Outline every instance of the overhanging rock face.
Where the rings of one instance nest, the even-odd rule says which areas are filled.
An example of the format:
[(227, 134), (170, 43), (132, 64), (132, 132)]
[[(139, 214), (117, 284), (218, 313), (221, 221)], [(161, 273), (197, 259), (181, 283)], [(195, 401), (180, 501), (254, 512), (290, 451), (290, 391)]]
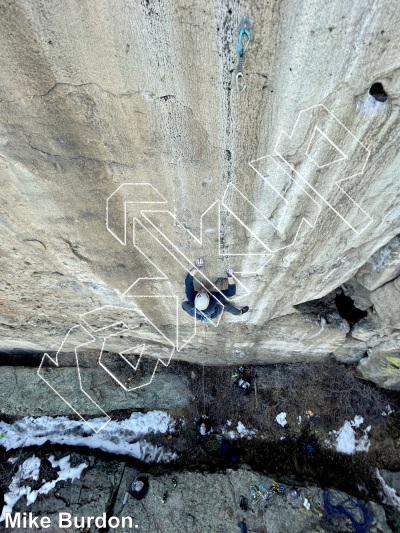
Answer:
[[(382, 0), (371, 8), (335, 1), (321, 17), (320, 2), (292, 7), (278, 2), (261, 9), (249, 1), (245, 14), (252, 20), (251, 39), (242, 67), (247, 89), (239, 94), (235, 84), (238, 26), (243, 14), (234, 7), (180, 1), (166, 5), (138, 3), (80, 2), (38, 4), (24, 1), (1, 5), (0, 150), (2, 213), (1, 349), (58, 350), (71, 327), (81, 323), (95, 338), (102, 327), (116, 336), (115, 322), (127, 322), (130, 346), (152, 342), (155, 351), (172, 347), (175, 357), (209, 363), (247, 361), (281, 361), (323, 357), (337, 350), (346, 339), (347, 324), (335, 328), (294, 312), (293, 305), (322, 297), (349, 279), (380, 248), (400, 232), (398, 130), (399, 96), (398, 43), (400, 31), (396, 3)], [(250, 312), (241, 318), (224, 314), (218, 327), (196, 325), (179, 310), (184, 297), (183, 279), (190, 261), (201, 255), (206, 259), (203, 282), (206, 286), (223, 276), (226, 265), (234, 262), (238, 276), (237, 306), (250, 305)], [(376, 100), (368, 91), (374, 82), (380, 82), (389, 97)], [(101, 308), (101, 322), (88, 325), (82, 317)], [(110, 342), (109, 350), (122, 351), (124, 346)]]

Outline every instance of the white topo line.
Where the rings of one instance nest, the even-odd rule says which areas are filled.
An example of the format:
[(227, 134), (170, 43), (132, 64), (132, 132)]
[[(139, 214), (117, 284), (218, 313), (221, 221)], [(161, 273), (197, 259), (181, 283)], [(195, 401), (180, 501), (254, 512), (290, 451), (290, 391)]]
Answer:
[[(78, 349), (93, 343), (96, 339), (83, 325), (76, 325), (68, 331), (54, 359), (45, 353), (38, 369), (37, 374), (61, 399), (97, 433), (105, 427), (110, 418), (83, 388), (79, 366)], [(144, 204), (149, 207), (155, 204), (168, 204), (166, 199), (151, 183), (122, 183), (106, 200), (106, 229), (124, 246), (127, 242), (127, 206), (136, 204), (140, 206), (134, 220), (142, 226), (158, 244), (162, 246), (185, 271), (190, 269), (182, 262), (191, 263), (187, 253), (176, 246), (162, 230), (149, 217), (149, 213), (157, 213), (161, 211), (141, 208)], [(82, 392), (107, 419), (100, 428), (93, 427), (87, 419), (46, 379), (43, 364), (46, 359), (50, 360), (55, 367), (59, 368), (59, 356), (71, 332), (77, 328), (90, 337), (88, 342), (77, 345), (74, 349), (79, 385)], [(114, 334), (104, 336), (98, 363), (126, 392), (151, 384), (159, 362), (168, 367), (175, 350), (180, 351), (196, 336), (197, 330), (195, 316), (193, 322), (193, 333), (183, 345), (179, 344), (179, 296), (175, 294), (163, 296), (150, 294), (137, 294), (131, 296), (127, 294), (139, 281), (168, 280), (164, 272), (138, 247), (133, 234), (133, 245), (160, 273), (160, 277), (140, 277), (123, 292), (125, 297), (133, 298), (136, 302), (142, 298), (171, 298), (175, 301), (176, 315), (176, 329), (175, 342), (171, 341), (151, 319), (142, 311), (140, 312), (172, 349), (167, 361), (158, 358), (148, 382), (129, 389), (107, 366), (102, 360), (103, 352), (107, 340), (118, 334)], [(241, 218), (227, 205), (226, 198), (230, 186), (251, 205), (258, 217), (272, 225), (275, 230), (279, 229), (279, 225), (274, 225), (257, 207), (253, 202), (233, 185), (228, 186), (221, 201), (217, 200), (204, 212), (200, 219), (200, 240), (187, 229), (187, 233), (198, 245), (203, 246), (203, 218), (213, 207), (218, 206), (219, 257), (226, 257), (221, 252), (221, 223), (220, 210), (221, 206), (238, 221), (261, 246), (265, 249), (265, 253), (228, 254), (243, 257), (265, 256), (266, 261), (263, 266), (269, 262), (277, 251), (271, 249), (268, 243), (263, 242)], [(281, 129), (275, 149), (276, 154), (291, 168), (291, 179), (294, 179), (293, 172), (305, 186), (311, 188), (314, 194), (353, 230), (357, 235), (365, 230), (365, 226), (360, 233), (313, 187), (296, 170), (279, 150), (279, 145), (282, 137), (293, 138), (302, 113), (321, 107), (338, 123), (365, 149), (367, 156), (360, 171), (336, 182), (336, 185), (369, 220), (368, 227), (373, 220), (341, 187), (340, 183), (364, 172), (370, 152), (324, 105), (317, 105), (300, 111), (290, 136)], [(319, 127), (315, 126), (306, 154), (319, 169), (349, 158)], [(335, 147), (341, 157), (321, 167), (310, 155), (310, 147), (316, 131)], [(141, 351), (136, 364), (132, 364), (125, 356), (132, 348), (120, 351), (119, 355), (134, 372), (138, 369), (143, 354), (146, 348), (146, 339), (141, 339)], [(117, 228), (112, 227), (110, 210), (121, 207), (121, 193), (123, 210), (122, 217), (122, 226)], [(286, 209), (289, 203), (257, 169), (253, 164), (270, 156), (266, 156), (249, 162), (249, 164), (270, 188), (281, 197)], [(86, 312), (81, 318), (94, 331), (106, 331), (112, 326), (122, 323), (125, 332), (130, 329), (121, 319), (94, 330), (86, 320)], [(139, 218), (152, 226), (158, 233), (160, 238), (156, 238), (148, 229)], [(292, 247), (295, 243), (300, 230), (300, 225), (293, 241), (277, 250)], [(208, 283), (214, 287), (214, 283), (201, 273), (202, 280), (201, 285)], [(315, 202), (302, 185), (296, 181), (301, 190)], [(250, 291), (235, 277), (238, 284), (250, 295)], [(170, 211), (166, 210), (162, 212), (171, 215), (176, 224), (176, 216)], [(301, 221), (306, 223), (311, 227), (315, 227), (304, 216)], [(91, 313), (115, 306), (102, 306)], [(114, 218), (118, 220), (118, 213), (113, 212)], [(319, 209), (317, 220), (322, 207), (317, 203)], [(218, 326), (221, 316), (214, 326)]]

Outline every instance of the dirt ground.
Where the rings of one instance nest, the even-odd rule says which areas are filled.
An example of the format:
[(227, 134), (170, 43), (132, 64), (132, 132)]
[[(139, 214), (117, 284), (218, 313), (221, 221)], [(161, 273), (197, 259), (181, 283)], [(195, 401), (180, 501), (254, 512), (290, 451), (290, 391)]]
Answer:
[[(323, 487), (332, 487), (361, 498), (381, 502), (375, 468), (400, 471), (400, 394), (381, 389), (359, 377), (354, 366), (341, 364), (332, 360), (322, 363), (258, 366), (244, 368), (244, 378), (250, 382), (249, 394), (245, 395), (232, 381), (232, 373), (236, 367), (205, 367), (172, 361), (167, 371), (178, 374), (186, 383), (191, 393), (191, 400), (187, 408), (168, 411), (177, 420), (175, 430), (169, 434), (148, 435), (146, 439), (178, 454), (178, 460), (170, 465), (143, 465), (129, 457), (120, 457), (121, 461), (141, 467), (156, 475), (172, 469), (183, 468), (205, 471), (217, 471), (236, 467), (243, 463), (284, 483), (316, 483)], [(340, 428), (346, 420), (353, 420), (356, 415), (363, 417), (364, 422), (357, 432), (358, 437), (362, 437), (362, 429), (371, 426), (368, 436), (371, 444), (368, 452), (360, 452), (350, 455), (336, 452), (333, 446), (334, 436), (331, 432)], [(13, 467), (7, 461), (8, 455), (0, 448), (0, 494), (10, 483)], [(200, 438), (195, 426), (196, 421), (203, 414), (208, 415), (212, 430), (206, 438)], [(46, 444), (37, 448), (21, 450), (21, 460), (33, 453), (45, 456), (50, 452), (64, 447)], [(256, 432), (250, 437), (237, 435), (238, 422)], [(229, 453), (221, 454), (219, 448), (223, 437), (231, 446)], [(286, 412), (287, 425), (283, 428), (275, 419), (280, 412)], [(111, 460), (116, 460), (111, 454), (90, 450), (90, 454)], [(125, 410), (111, 414), (114, 418), (126, 418), (131, 413)], [(87, 449), (74, 450), (86, 454)], [(236, 431), (234, 440), (229, 431)], [(311, 451), (306, 446), (312, 442)]]

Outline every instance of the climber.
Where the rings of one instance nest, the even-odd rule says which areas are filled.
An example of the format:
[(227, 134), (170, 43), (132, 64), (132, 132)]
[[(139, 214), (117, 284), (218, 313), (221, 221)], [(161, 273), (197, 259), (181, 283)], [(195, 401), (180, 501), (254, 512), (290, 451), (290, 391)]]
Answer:
[(205, 436), (209, 433), (211, 428), (208, 417), (206, 415), (202, 415), (198, 420), (196, 423), (196, 428), (199, 432), (201, 437)]
[(244, 367), (240, 366), (238, 369), (233, 372), (231, 377), (232, 381), (232, 383), (237, 385), (242, 393), (247, 396), (250, 392), (250, 387), (251, 385), (249, 379), (245, 374)]
[(250, 307), (237, 308), (226, 299), (236, 294), (236, 285), (232, 276), (234, 271), (233, 266), (229, 266), (226, 271), (228, 279), (228, 288), (219, 292), (208, 292), (205, 288), (201, 288), (197, 293), (195, 292), (193, 278), (204, 265), (204, 261), (201, 257), (195, 260), (195, 268), (192, 268), (188, 273), (185, 280), (185, 286), (187, 301), (182, 303), (182, 308), (188, 313), (193, 316), (198, 320), (208, 321), (219, 316), (224, 310), (234, 315), (242, 315), (248, 311)]
[(211, 428), (208, 418), (206, 415), (202, 415), (198, 420), (196, 423), (196, 428), (199, 432), (201, 436), (204, 436), (208, 434)]

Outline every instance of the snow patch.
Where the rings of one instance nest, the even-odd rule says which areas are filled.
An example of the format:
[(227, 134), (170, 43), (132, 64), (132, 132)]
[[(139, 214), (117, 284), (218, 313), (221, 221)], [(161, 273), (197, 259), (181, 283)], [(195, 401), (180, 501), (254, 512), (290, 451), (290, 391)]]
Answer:
[(286, 412), (282, 412), (278, 414), (275, 419), (277, 423), (283, 427), (285, 427), (287, 424), (286, 418), (287, 414)]
[(57, 461), (54, 460), (54, 456), (50, 456), (49, 460), (53, 468), (60, 468), (60, 470), (58, 478), (50, 482), (45, 483), (37, 490), (32, 491), (27, 495), (27, 499), (28, 505), (35, 502), (39, 494), (48, 494), (56, 485), (59, 481), (68, 480), (72, 480), (79, 479), (84, 469), (88, 467), (87, 463), (83, 463), (76, 467), (72, 468), (70, 464), (70, 456), (67, 456)]
[[(0, 431), (5, 430), (7, 434), (6, 438), (0, 440), (0, 445), (8, 450), (43, 444), (48, 441), (53, 444), (63, 444), (71, 446), (82, 446), (120, 455), (128, 455), (142, 460), (146, 462), (168, 462), (177, 458), (177, 454), (164, 451), (162, 447), (153, 445), (141, 437), (151, 433), (165, 433), (174, 429), (174, 420), (166, 413), (162, 411), (152, 411), (148, 413), (132, 413), (128, 419), (117, 421), (110, 421), (100, 433), (95, 434), (85, 422), (71, 420), (66, 417), (27, 417), (12, 424), (0, 422)], [(89, 420), (94, 424), (101, 424), (101, 418)]]
[(34, 455), (23, 462), (19, 467), (17, 472), (13, 477), (7, 492), (4, 496), (4, 505), (0, 518), (0, 522), (4, 521), (6, 513), (12, 513), (13, 508), (17, 502), (22, 496), (26, 495), (27, 499), (27, 506), (35, 502), (39, 494), (48, 494), (56, 485), (61, 480), (69, 480), (79, 479), (83, 470), (88, 466), (85, 462), (75, 468), (71, 468), (69, 460), (71, 456), (67, 456), (56, 462), (53, 455), (48, 458), (54, 468), (60, 468), (58, 478), (50, 482), (45, 482), (38, 490), (32, 490), (29, 485), (25, 485), (21, 482), (31, 479), (37, 482), (39, 475), (41, 460)]
[(389, 416), (395, 411), (391, 408), (390, 404), (386, 404), (388, 405), (384, 408), (384, 410), (381, 414), (381, 416), (387, 417), (385, 416)]
[[(352, 421), (345, 421), (344, 425), (337, 431), (335, 429), (329, 433), (333, 438), (335, 440), (334, 445), (336, 449), (339, 453), (352, 454), (356, 452), (367, 452), (370, 447), (370, 443), (368, 435), (371, 429), (371, 425), (362, 430), (361, 426), (364, 422), (363, 417), (356, 415)], [(363, 432), (362, 436), (357, 438), (355, 429), (359, 429)], [(329, 445), (329, 441), (325, 441)]]
[[(242, 438), (246, 437), (247, 439), (251, 439), (257, 432), (257, 430), (253, 429), (246, 428), (240, 420), (237, 425), (237, 427), (236, 431), (231, 430), (229, 431), (223, 430), (222, 432), (226, 435), (231, 439)], [(231, 426), (231, 422), (229, 420), (227, 423), (227, 427)]]
[(239, 421), (237, 426), (237, 430), (238, 434), (242, 437), (246, 437), (244, 436), (250, 437), (256, 434), (256, 430), (254, 430), (247, 428)]

